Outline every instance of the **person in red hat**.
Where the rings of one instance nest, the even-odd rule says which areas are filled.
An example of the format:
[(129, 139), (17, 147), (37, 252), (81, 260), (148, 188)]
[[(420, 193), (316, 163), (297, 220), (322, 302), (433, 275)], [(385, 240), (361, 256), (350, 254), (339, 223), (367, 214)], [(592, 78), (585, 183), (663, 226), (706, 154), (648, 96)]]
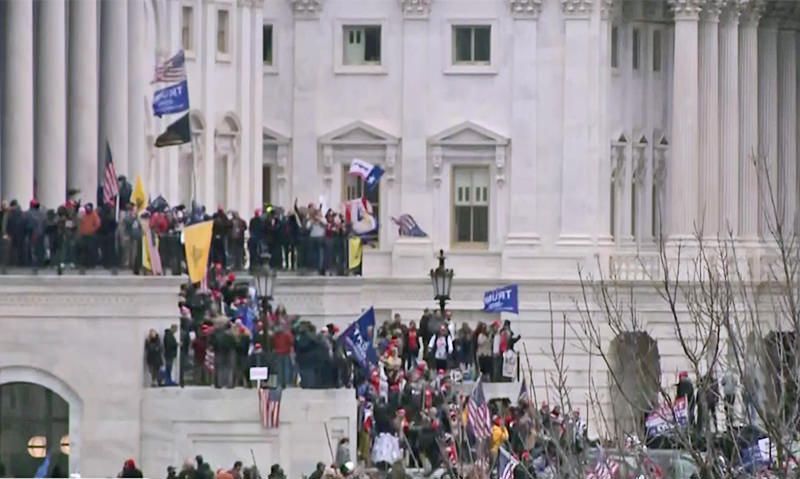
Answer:
[(508, 430), (505, 426), (503, 419), (499, 416), (495, 415), (492, 420), (493, 423), (491, 431), (492, 435), (491, 436), (490, 451), (493, 457), (496, 458), (500, 447), (509, 440), (509, 435)]
[(129, 459), (124, 462), (122, 471), (119, 473), (118, 477), (123, 478), (142, 478), (143, 476), (142, 472), (137, 468), (134, 459)]

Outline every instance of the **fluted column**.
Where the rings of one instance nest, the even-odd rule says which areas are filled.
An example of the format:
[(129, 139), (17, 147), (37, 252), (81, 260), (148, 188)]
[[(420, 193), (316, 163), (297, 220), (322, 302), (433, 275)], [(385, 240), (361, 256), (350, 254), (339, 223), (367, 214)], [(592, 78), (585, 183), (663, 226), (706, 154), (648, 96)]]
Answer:
[(36, 138), (35, 159), (36, 197), (46, 208), (54, 208), (63, 203), (66, 197), (67, 171), (66, 62), (66, 0), (53, 0), (40, 3), (37, 30), (37, 65)]
[(4, 106), (2, 170), (2, 197), (7, 200), (16, 199), (25, 205), (33, 196), (34, 170), (34, 147), (33, 56), (33, 3), (28, 0), (10, 0), (5, 3), (5, 33)]
[(670, 161), (667, 167), (669, 199), (668, 203), (669, 235), (677, 240), (690, 238), (694, 234), (698, 208), (698, 162), (699, 150), (698, 73), (699, 65), (698, 42), (698, 19), (703, 2), (699, 0), (670, 0), (675, 14), (675, 29), (672, 129), (673, 140)]
[(796, 165), (797, 157), (797, 105), (796, 101), (797, 69), (795, 31), (788, 28), (780, 29), (779, 38), (779, 116), (778, 120), (779, 128), (779, 148), (778, 152), (779, 170), (778, 181), (780, 193), (784, 234), (791, 234), (794, 230), (794, 218), (797, 205), (797, 169)]
[(253, 107), (252, 111), (253, 119), (253, 135), (254, 155), (256, 159), (255, 166), (256, 170), (252, 181), (253, 189), (249, 207), (242, 212), (251, 210), (259, 206), (263, 206), (262, 198), (263, 194), (263, 179), (262, 170), (264, 150), (263, 141), (263, 89), (264, 83), (262, 47), (263, 43), (263, 0), (257, 0), (253, 2), (252, 24), (252, 39), (254, 47), (252, 53), (252, 81)]
[(721, 209), (720, 234), (724, 238), (730, 234), (738, 236), (739, 164), (739, 101), (738, 97), (739, 81), (738, 71), (739, 55), (738, 49), (739, 45), (738, 38), (739, 10), (733, 6), (723, 11), (721, 18), (719, 41), (719, 97), (720, 119), (719, 123), (720, 145), (720, 157)]
[(758, 239), (758, 172), (755, 162), (758, 152), (758, 103), (758, 25), (761, 11), (752, 5), (744, 10), (740, 19), (739, 42), (739, 171), (740, 178), (739, 187), (739, 230), (741, 238), (751, 242)]
[(561, 207), (561, 233), (559, 244), (566, 246), (580, 246), (591, 242), (595, 229), (596, 214), (598, 210), (596, 198), (598, 162), (591, 155), (591, 121), (588, 113), (592, 105), (592, 80), (594, 76), (591, 66), (592, 39), (591, 32), (591, 16), (594, 2), (590, 0), (562, 0), (562, 9), (565, 25), (563, 111), (563, 132), (568, 141), (563, 141), (562, 160)]
[(148, 164), (146, 149), (145, 126), (145, 90), (147, 86), (149, 77), (145, 60), (145, 5), (143, 0), (128, 0), (127, 4), (128, 18), (128, 71), (129, 77), (128, 102), (128, 173), (132, 182), (138, 174), (144, 179), (148, 178), (146, 168)]
[(771, 223), (775, 221), (775, 213), (772, 202), (778, 200), (778, 110), (778, 59), (777, 55), (778, 21), (770, 12), (762, 20), (759, 30), (758, 61), (758, 83), (759, 107), (758, 111), (759, 133), (759, 160), (761, 164), (759, 171), (759, 229), (761, 236), (765, 238), (770, 236), (769, 228)]
[(708, 1), (701, 14), (699, 63), (700, 75), (700, 105), (699, 113), (701, 133), (699, 140), (700, 146), (699, 212), (698, 216), (701, 220), (697, 227), (702, 229), (703, 237), (712, 238), (718, 236), (720, 223), (720, 176), (719, 133), (719, 29), (720, 4), (715, 1)]
[(128, 41), (127, 2), (112, 0), (103, 0), (101, 7), (101, 55), (100, 98), (101, 98), (99, 151), (101, 170), (104, 163), (105, 147), (106, 141), (110, 145), (117, 173), (121, 175), (128, 175), (128, 169)]

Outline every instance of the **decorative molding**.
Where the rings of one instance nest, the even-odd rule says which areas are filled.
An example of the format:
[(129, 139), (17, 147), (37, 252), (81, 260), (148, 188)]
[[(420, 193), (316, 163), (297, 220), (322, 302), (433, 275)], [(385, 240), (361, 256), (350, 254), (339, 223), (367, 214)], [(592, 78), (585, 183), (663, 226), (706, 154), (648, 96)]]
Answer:
[(385, 164), (385, 173), (387, 182), (393, 183), (395, 179), (395, 169), (397, 154), (397, 145), (387, 145), (386, 151)]
[[(323, 180), (328, 184), (332, 183), (335, 160), (335, 148), (360, 148), (373, 149), (377, 147), (383, 147), (383, 155), (378, 161), (386, 169), (385, 174), (393, 178), (399, 140), (396, 136), (362, 121), (355, 121), (326, 134), (319, 139), (323, 154), (322, 163)], [(389, 156), (393, 164), (389, 167)]]
[(676, 19), (698, 19), (701, 11), (706, 3), (706, 0), (668, 0)]
[(601, 18), (607, 19), (620, 13), (622, 3), (618, 0), (601, 0), (600, 6)]
[(503, 186), (505, 182), (506, 150), (505, 145), (498, 145), (495, 149), (495, 153), (496, 181), (499, 186)]
[(594, 2), (593, 0), (561, 0), (561, 4), (564, 15), (573, 16), (582, 16), (591, 14)]
[(399, 0), (405, 18), (412, 19), (427, 19), (430, 13), (433, 0)]
[(442, 171), (443, 155), (442, 146), (434, 146), (431, 153), (432, 175), (435, 187), (437, 188), (441, 186), (442, 179), (441, 177)]
[(291, 4), (293, 11), (296, 16), (311, 18), (318, 18), (319, 14), (321, 13), (323, 0), (289, 0)]
[(509, 0), (512, 15), (516, 18), (526, 18), (537, 19), (542, 9), (542, 0)]
[(632, 183), (640, 188), (645, 184), (647, 152), (647, 142), (634, 145), (634, 151), (632, 175)]
[(737, 6), (740, 13), (740, 17), (741, 23), (753, 26), (757, 25), (761, 18), (764, 12), (764, 2), (753, 0), (742, 0), (740, 4)]

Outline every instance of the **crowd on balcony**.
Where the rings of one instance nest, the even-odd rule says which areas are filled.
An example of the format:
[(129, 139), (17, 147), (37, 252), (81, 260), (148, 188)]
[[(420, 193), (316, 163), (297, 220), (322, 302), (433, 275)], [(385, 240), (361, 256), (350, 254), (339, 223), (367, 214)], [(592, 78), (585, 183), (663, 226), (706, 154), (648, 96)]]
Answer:
[[(253, 269), (266, 262), (274, 269), (292, 270), (327, 275), (341, 275), (352, 274), (347, 261), (348, 238), (367, 229), (347, 211), (340, 212), (312, 203), (305, 206), (294, 205), (290, 208), (268, 205), (256, 210), (248, 221), (236, 211), (227, 211), (221, 206), (211, 213), (202, 205), (170, 205), (160, 196), (138, 209), (131, 201), (130, 188), (120, 187), (120, 210), (112, 203), (103, 203), (101, 196), (95, 204), (77, 199), (68, 199), (63, 205), (41, 205), (36, 199), (30, 200), (27, 210), (16, 200), (0, 203), (0, 268), (47, 268), (88, 270), (100, 267), (111, 270), (128, 269), (137, 274), (162, 274), (167, 271), (178, 276), (186, 271), (185, 256), (182, 244), (182, 231), (185, 226), (204, 221), (214, 221), (211, 254), (213, 262), (234, 270)], [(142, 249), (145, 226), (152, 232), (163, 267), (162, 271), (148, 270), (143, 260)], [(365, 234), (360, 236), (366, 243), (376, 237)], [(120, 177), (120, 186), (128, 183), (124, 177)]]

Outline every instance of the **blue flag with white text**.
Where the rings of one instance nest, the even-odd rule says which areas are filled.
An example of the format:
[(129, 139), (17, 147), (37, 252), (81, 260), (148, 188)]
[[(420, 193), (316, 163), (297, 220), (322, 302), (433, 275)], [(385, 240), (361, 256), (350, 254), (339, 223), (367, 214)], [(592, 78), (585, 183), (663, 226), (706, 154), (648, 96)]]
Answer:
[(155, 116), (160, 117), (166, 114), (176, 113), (185, 111), (189, 109), (189, 102), (188, 85), (186, 80), (179, 83), (156, 91), (153, 97), (153, 111)]
[(378, 357), (373, 344), (373, 334), (375, 323), (375, 315), (373, 307), (368, 309), (360, 318), (349, 326), (339, 337), (339, 341), (343, 342), (348, 351), (352, 353), (356, 360), (364, 369), (368, 370), (373, 366), (377, 365), (378, 361)]
[(492, 313), (501, 312), (510, 312), (518, 314), (518, 286), (515, 284), (495, 289), (484, 293), (484, 306), (483, 311)]

